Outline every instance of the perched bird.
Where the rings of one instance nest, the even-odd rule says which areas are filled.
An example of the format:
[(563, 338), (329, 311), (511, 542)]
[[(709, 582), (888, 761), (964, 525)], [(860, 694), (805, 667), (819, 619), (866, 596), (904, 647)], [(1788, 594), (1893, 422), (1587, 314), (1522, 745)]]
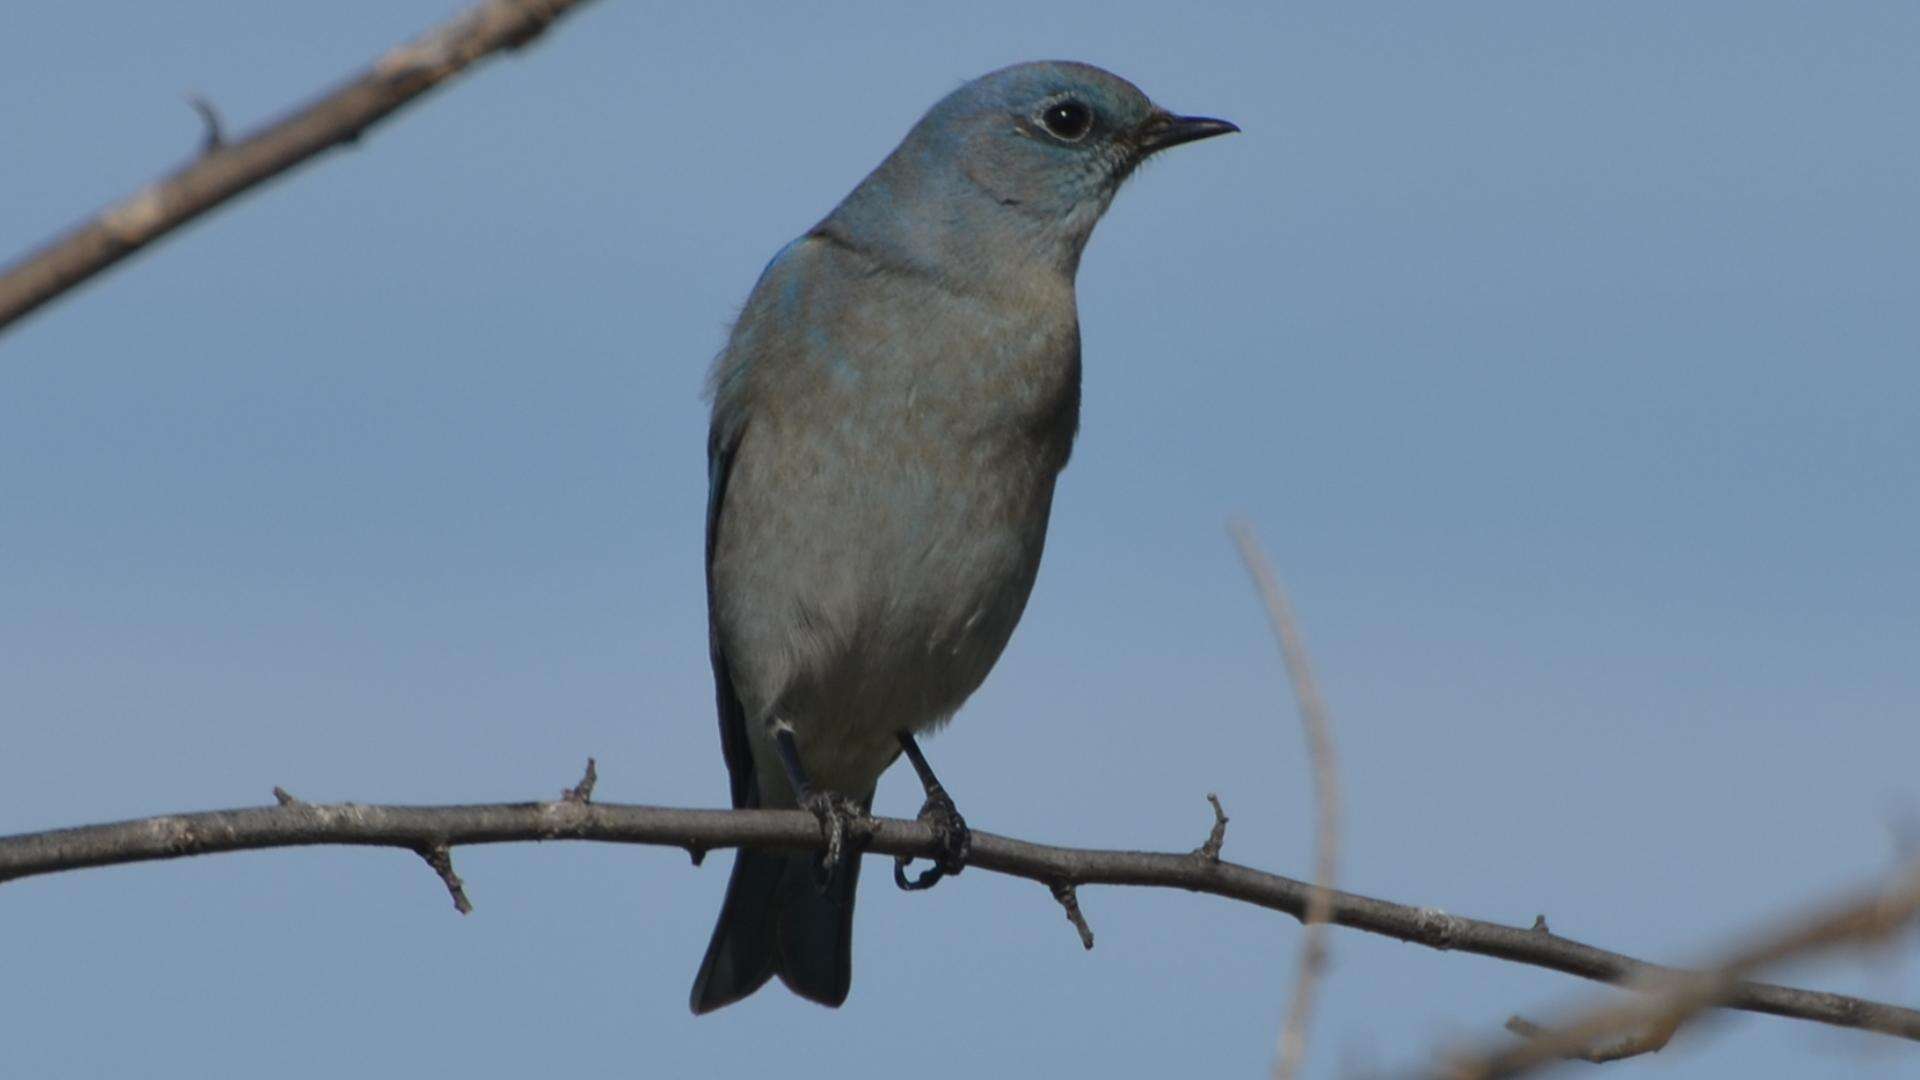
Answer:
[(798, 995), (836, 1007), (849, 993), (851, 920), (860, 857), (841, 850), (849, 820), (867, 812), (879, 776), (904, 752), (928, 791), (922, 814), (942, 839), (943, 855), (915, 883), (894, 869), (902, 887), (924, 887), (965, 865), (967, 829), (913, 739), (947, 720), (988, 675), (1021, 616), (1041, 560), (1056, 476), (1066, 463), (1079, 424), (1081, 364), (1074, 281), (1084, 245), (1121, 183), (1148, 156), (1169, 147), (1239, 129), (1227, 121), (1169, 114), (1124, 79), (1083, 63), (1041, 62), (1007, 67), (964, 85), (931, 108), (893, 152), (823, 221), (779, 252), (762, 273), (711, 372), (707, 562), (711, 658), (734, 807), (805, 807), (820, 817), (830, 839), (827, 856), (740, 850), (720, 916), (690, 995), (696, 1014), (745, 998), (776, 974)]

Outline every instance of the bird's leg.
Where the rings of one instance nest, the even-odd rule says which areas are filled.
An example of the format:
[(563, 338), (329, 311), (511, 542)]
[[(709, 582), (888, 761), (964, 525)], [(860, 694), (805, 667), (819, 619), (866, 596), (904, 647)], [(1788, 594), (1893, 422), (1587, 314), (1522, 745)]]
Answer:
[(775, 746), (800, 808), (813, 813), (820, 823), (828, 847), (815, 867), (815, 883), (824, 893), (843, 870), (849, 831), (855, 820), (861, 816), (861, 810), (856, 804), (837, 793), (816, 789), (810, 781), (800, 760), (792, 728), (784, 721), (774, 720)]
[(933, 866), (910, 881), (904, 871), (912, 859), (906, 856), (896, 856), (894, 872), (896, 885), (901, 889), (911, 891), (929, 888), (947, 875), (956, 875), (963, 870), (971, 848), (971, 833), (951, 798), (937, 778), (911, 734), (902, 731), (896, 734), (901, 747), (920, 779), (927, 796), (918, 818), (931, 828), (940, 847)]

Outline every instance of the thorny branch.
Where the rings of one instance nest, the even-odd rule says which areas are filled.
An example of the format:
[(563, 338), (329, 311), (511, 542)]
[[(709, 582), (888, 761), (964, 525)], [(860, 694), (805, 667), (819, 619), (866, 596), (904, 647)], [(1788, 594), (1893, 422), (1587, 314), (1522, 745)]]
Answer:
[(585, 0), (487, 0), (414, 41), (394, 48), (361, 73), (282, 118), (240, 139), (228, 141), (210, 104), (199, 98), (189, 99), (206, 126), (200, 154), (184, 166), (0, 270), (0, 330), (196, 217), (337, 145), (353, 142), (367, 129), (488, 55), (524, 45)]
[[(596, 841), (678, 847), (692, 853), (730, 846), (813, 852), (825, 843), (814, 815), (798, 810), (704, 810), (557, 800), (541, 802), (439, 806), (286, 803), (282, 805), (169, 815), (0, 838), (0, 881), (93, 867), (244, 850), (320, 845), (373, 846), (406, 849), (552, 840)], [(1177, 888), (1224, 897), (1304, 918), (1314, 889), (1307, 883), (1191, 852), (1161, 853), (1057, 847), (976, 831), (969, 866), (1055, 886), (1124, 885)], [(1468, 952), (1617, 984), (1682, 973), (1560, 936), (1332, 890), (1329, 922), (1438, 949)], [(1920, 1010), (1852, 997), (1749, 981), (1734, 981), (1713, 998), (1717, 1006), (1884, 1033), (1920, 1042)], [(865, 850), (874, 855), (932, 857), (939, 852), (932, 828), (917, 821), (876, 817)]]

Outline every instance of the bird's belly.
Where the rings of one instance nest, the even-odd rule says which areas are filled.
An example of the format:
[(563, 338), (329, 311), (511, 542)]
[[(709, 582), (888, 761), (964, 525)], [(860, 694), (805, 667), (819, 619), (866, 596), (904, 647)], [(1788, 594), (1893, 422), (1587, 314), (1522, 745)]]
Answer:
[[(789, 457), (780, 473), (781, 528), (764, 530), (716, 563), (716, 584), (728, 635), (761, 640), (729, 642), (729, 654), (779, 658), (739, 675), (756, 686), (741, 688), (749, 716), (777, 717), (792, 725), (809, 773), (825, 788), (862, 795), (898, 753), (897, 732), (919, 732), (944, 722), (982, 682), (1003, 650), (1024, 608), (1041, 559), (1054, 476), (1013, 447), (972, 455), (990, 460), (931, 460), (926, 454), (832, 454), (816, 468)], [(756, 491), (736, 489), (742, 501), (760, 501)], [(735, 478), (755, 489), (768, 476)]]
[(897, 752), (897, 731), (921, 732), (945, 722), (981, 684), (1001, 654), (1025, 606), (1038, 565), (1046, 521), (1043, 513), (985, 524), (970, 522), (967, 515), (950, 515), (936, 537), (918, 530), (847, 537), (845, 594), (819, 594), (820, 611), (839, 609), (838, 625), (796, 671), (783, 699), (803, 741), (834, 748), (817, 768), (855, 785), (876, 777)]

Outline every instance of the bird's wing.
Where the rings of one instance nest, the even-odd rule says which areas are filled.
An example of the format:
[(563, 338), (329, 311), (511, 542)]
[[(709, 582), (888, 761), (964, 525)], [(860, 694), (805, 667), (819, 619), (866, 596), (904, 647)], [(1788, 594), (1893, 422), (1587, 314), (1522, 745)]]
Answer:
[(709, 608), (710, 654), (714, 676), (723, 754), (729, 770), (733, 805), (737, 808), (758, 807), (760, 800), (743, 707), (731, 677), (731, 665), (720, 636), (713, 563), (724, 522), (728, 484), (750, 422), (746, 385), (748, 368), (768, 361), (762, 337), (755, 331), (769, 303), (792, 303), (793, 289), (783, 289), (776, 281), (793, 282), (813, 243), (806, 236), (783, 247), (763, 270), (730, 337), (729, 344), (716, 361), (709, 388), (714, 404), (708, 443), (709, 485), (706, 542), (706, 571)]
[(729, 664), (720, 638), (714, 590), (713, 563), (731, 470), (746, 425), (714, 425), (709, 438), (710, 487), (706, 535), (706, 573), (709, 608), (710, 654), (716, 689), (717, 708), (723, 753), (729, 772), (732, 802), (734, 808), (753, 808), (760, 803), (743, 708), (732, 682)]

